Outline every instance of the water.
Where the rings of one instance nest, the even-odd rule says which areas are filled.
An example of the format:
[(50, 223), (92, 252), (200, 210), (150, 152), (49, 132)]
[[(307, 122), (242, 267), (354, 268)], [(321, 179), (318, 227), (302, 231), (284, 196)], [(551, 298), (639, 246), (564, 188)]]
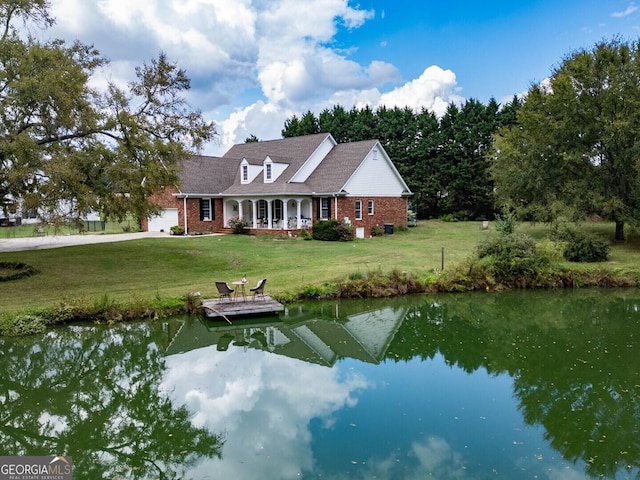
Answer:
[(77, 479), (113, 478), (364, 479), (532, 479), (638, 478), (640, 474), (640, 291), (591, 290), (583, 291), (421, 296), (388, 300), (314, 303), (289, 307), (282, 317), (238, 322), (234, 326), (195, 317), (111, 326), (67, 326), (38, 337), (0, 340), (0, 444), (4, 455), (72, 455)]

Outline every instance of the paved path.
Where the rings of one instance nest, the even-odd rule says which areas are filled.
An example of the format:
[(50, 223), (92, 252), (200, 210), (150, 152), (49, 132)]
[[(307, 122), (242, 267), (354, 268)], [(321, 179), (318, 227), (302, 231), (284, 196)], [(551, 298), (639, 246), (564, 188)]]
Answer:
[(78, 245), (114, 242), (145, 238), (159, 238), (161, 237), (172, 238), (168, 233), (160, 232), (139, 232), (137, 233), (105, 234), (64, 235), (50, 235), (39, 237), (31, 237), (4, 239), (0, 239), (0, 252), (11, 252), (55, 248)]

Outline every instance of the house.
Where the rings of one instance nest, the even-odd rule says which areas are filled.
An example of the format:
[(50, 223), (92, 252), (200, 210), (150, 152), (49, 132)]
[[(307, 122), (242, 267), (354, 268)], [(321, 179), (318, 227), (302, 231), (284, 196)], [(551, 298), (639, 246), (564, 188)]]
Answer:
[(250, 232), (286, 234), (310, 227), (316, 221), (330, 219), (349, 222), (359, 238), (369, 237), (372, 227), (390, 225), (407, 226), (408, 199), (412, 194), (380, 143), (376, 140), (338, 144), (329, 133), (234, 145), (223, 157), (193, 156), (183, 162), (177, 188), (169, 188), (155, 196), (154, 201), (163, 208), (161, 214), (144, 222), (143, 227), (150, 231), (167, 231), (174, 225), (183, 226), (187, 234), (222, 232), (232, 219), (243, 219), (249, 226)]

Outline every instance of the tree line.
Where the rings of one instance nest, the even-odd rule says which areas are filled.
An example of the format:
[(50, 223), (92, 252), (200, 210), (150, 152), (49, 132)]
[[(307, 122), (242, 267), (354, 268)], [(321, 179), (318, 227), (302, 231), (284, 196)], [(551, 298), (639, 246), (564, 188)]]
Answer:
[(523, 102), (515, 96), (510, 102), (501, 106), (492, 98), (486, 105), (475, 99), (468, 100), (461, 106), (450, 104), (441, 119), (426, 109), (416, 112), (409, 108), (395, 108), (380, 107), (374, 110), (369, 107), (347, 109), (339, 105), (324, 110), (317, 116), (309, 111), (300, 117), (294, 115), (286, 120), (282, 133), (283, 137), (288, 137), (320, 133), (330, 133), (340, 143), (374, 139), (379, 140), (413, 193), (412, 207), (420, 218), (434, 218), (449, 217), (461, 220), (492, 218), (495, 206), (493, 181), (489, 172), (491, 161), (490, 153), (496, 131), (501, 127), (515, 125), (516, 114)]
[(615, 240), (625, 240), (625, 225), (640, 226), (640, 42), (614, 38), (568, 54), (545, 81), (533, 85), (522, 99), (514, 96), (511, 102), (501, 106), (492, 98), (486, 105), (472, 99), (459, 106), (451, 103), (441, 119), (427, 111), (415, 112), (408, 108), (346, 109), (340, 106), (325, 110), (317, 117), (309, 111), (301, 117), (293, 116), (286, 121), (282, 133), (284, 137), (329, 131), (339, 143), (378, 138), (414, 193), (414, 207), (420, 218), (445, 217), (464, 219), (490, 218), (498, 210), (510, 209), (521, 219), (547, 222), (580, 221), (586, 218), (610, 220), (615, 223)]

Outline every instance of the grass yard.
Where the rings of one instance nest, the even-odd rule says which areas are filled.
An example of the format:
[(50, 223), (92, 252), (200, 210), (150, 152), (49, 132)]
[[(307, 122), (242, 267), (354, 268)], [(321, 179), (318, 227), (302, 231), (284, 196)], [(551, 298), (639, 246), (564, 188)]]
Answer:
[[(144, 303), (156, 299), (183, 296), (190, 292), (199, 292), (205, 297), (215, 296), (214, 280), (232, 281), (240, 279), (244, 273), (253, 284), (263, 277), (268, 278), (266, 292), (273, 295), (295, 294), (308, 285), (318, 285), (354, 274), (396, 269), (410, 272), (419, 277), (441, 269), (442, 253), (444, 248), (445, 270), (471, 255), (477, 242), (492, 232), (480, 228), (480, 222), (447, 223), (438, 221), (422, 221), (418, 226), (386, 236), (350, 242), (322, 242), (262, 235), (256, 236), (233, 235), (156, 238), (23, 252), (0, 253), (0, 262), (22, 262), (34, 267), (41, 273), (27, 278), (0, 283), (0, 303), (3, 313), (13, 313), (44, 309), (65, 302), (83, 301), (96, 303), (111, 300)], [(625, 244), (614, 246), (607, 267), (627, 272), (640, 271), (640, 238), (632, 234)], [(524, 224), (518, 230), (538, 238), (543, 238), (548, 226)], [(589, 228), (611, 238), (614, 232), (612, 224), (590, 224)], [(602, 268), (602, 264), (586, 265), (582, 268)]]
[[(81, 233), (80, 228), (76, 225), (69, 223), (59, 225), (25, 224), (18, 226), (0, 228), (0, 239), (6, 239), (22, 237), (28, 237), (37, 235), (36, 229), (40, 226), (45, 234), (49, 235), (75, 235)], [(127, 231), (133, 232), (138, 231), (138, 226), (136, 221), (132, 218), (126, 218), (122, 222), (110, 221), (105, 222), (104, 227), (104, 231), (100, 230), (102, 226), (99, 222), (89, 222), (89, 233), (94, 234), (115, 234)], [(82, 229), (87, 228), (84, 223)]]

